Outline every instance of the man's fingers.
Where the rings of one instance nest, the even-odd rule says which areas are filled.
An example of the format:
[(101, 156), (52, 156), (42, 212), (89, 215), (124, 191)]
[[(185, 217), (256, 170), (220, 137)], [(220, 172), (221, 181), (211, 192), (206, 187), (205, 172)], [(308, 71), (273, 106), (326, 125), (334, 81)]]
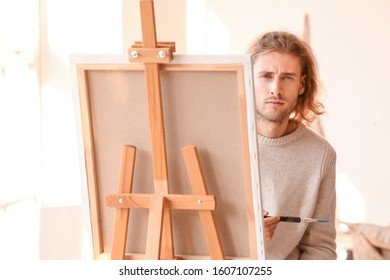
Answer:
[(264, 218), (264, 225), (265, 229), (264, 230), (264, 234), (265, 240), (271, 240), (274, 234), (276, 227), (280, 220), (280, 217), (278, 216), (270, 216), (272, 217), (268, 217)]

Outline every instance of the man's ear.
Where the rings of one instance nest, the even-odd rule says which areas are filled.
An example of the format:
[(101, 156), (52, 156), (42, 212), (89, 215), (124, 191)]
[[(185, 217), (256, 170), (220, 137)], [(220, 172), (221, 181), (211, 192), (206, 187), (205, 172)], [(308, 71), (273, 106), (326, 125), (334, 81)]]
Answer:
[(299, 95), (303, 94), (305, 91), (306, 75), (303, 75), (301, 78), (299, 91)]

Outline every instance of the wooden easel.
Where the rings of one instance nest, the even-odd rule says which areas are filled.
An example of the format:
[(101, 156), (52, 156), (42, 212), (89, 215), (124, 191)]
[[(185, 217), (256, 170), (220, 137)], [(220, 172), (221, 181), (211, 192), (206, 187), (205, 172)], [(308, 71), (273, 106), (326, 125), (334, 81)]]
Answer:
[(193, 195), (179, 195), (169, 194), (169, 185), (162, 102), (160, 82), (159, 63), (170, 63), (175, 47), (175, 42), (157, 42), (156, 35), (153, 0), (140, 0), (141, 20), (143, 42), (136, 42), (129, 50), (129, 61), (144, 62), (149, 110), (153, 168), (155, 194), (132, 194), (132, 187), (136, 150), (135, 146), (123, 146), (121, 166), (119, 181), (118, 193), (106, 195), (107, 206), (116, 208), (114, 231), (111, 259), (124, 259), (130, 208), (149, 208), (149, 214), (147, 240), (145, 259), (175, 259), (172, 228), (171, 209), (186, 209), (199, 210), (200, 219), (207, 242), (211, 259), (224, 259), (225, 257), (220, 238), (216, 225), (213, 211), (215, 207), (215, 199), (213, 195), (208, 195), (202, 172), (196, 147), (189, 146), (182, 149), (187, 171), (193, 191)]

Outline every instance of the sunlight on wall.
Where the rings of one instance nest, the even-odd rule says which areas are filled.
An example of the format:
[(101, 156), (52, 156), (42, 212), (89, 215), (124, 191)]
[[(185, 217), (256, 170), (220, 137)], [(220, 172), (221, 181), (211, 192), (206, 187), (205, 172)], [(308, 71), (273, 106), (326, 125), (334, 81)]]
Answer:
[(208, 15), (207, 22), (208, 23), (207, 30), (207, 49), (206, 53), (215, 54), (228, 54), (230, 51), (229, 35), (229, 31), (223, 23), (215, 13), (211, 11), (208, 11)]
[(117, 0), (105, 1), (85, 0), (81, 1), (77, 0), (71, 0), (69, 1), (46, 1), (46, 22), (42, 22), (45, 25), (47, 34), (45, 39), (48, 46), (49, 50), (55, 52), (65, 66), (69, 64), (69, 53), (122, 53), (122, 0)]
[(73, 117), (73, 105), (71, 96), (67, 95), (61, 90), (44, 83), (41, 90), (42, 92), (42, 151), (43, 173), (41, 199), (43, 207), (54, 206), (77, 205), (81, 204), (81, 195), (78, 174), (79, 168), (77, 158), (76, 132), (72, 121)]
[(229, 32), (227, 28), (217, 15), (212, 10), (208, 10), (204, 0), (187, 0), (187, 53), (190, 54), (228, 54), (230, 50), (230, 41)]
[(84, 153), (79, 153), (77, 128), (75, 120), (77, 109), (74, 98), (78, 98), (72, 91), (72, 80), (70, 75), (69, 58), (70, 54), (105, 54), (122, 53), (123, 40), (122, 13), (122, 0), (109, 0), (95, 1), (91, 0), (49, 1), (42, 0), (40, 25), (41, 29), (40, 45), (41, 49), (41, 57), (42, 135), (42, 183), (39, 236), (40, 240), (39, 249), (39, 257), (43, 259), (70, 259), (89, 258), (90, 235), (86, 238), (86, 233), (89, 223), (84, 221), (85, 205), (82, 205), (84, 191), (81, 188), (79, 156)]
[(35, 73), (25, 65), (10, 66), (4, 70), (5, 75), (0, 77), (0, 123), (2, 134), (0, 141), (0, 168), (1, 172), (0, 183), (0, 201), (5, 199), (12, 200), (27, 196), (35, 195), (39, 178), (40, 169), (39, 164), (39, 144), (40, 146), (39, 127), (40, 118), (39, 111), (39, 102)]
[(37, 74), (33, 66), (35, 59), (37, 44), (36, 20), (35, 15), (37, 1), (28, 0), (0, 1), (0, 126), (1, 130), (0, 147), (0, 259), (13, 260), (37, 259), (38, 255), (38, 218), (37, 199), (39, 191), (41, 177), (40, 152), (40, 103)]
[(122, 1), (118, 0), (112, 1), (96, 1), (88, 0), (82, 1), (72, 0), (60, 2), (47, 1), (43, 12), (44, 16), (41, 20), (42, 30), (41, 42), (42, 54), (42, 83), (41, 87), (42, 99), (42, 130), (43, 152), (43, 182), (42, 199), (43, 205), (51, 207), (81, 204), (81, 191), (79, 174), (80, 170), (78, 157), (77, 136), (75, 124), (75, 111), (80, 109), (75, 107), (74, 98), (72, 91), (69, 64), (69, 55), (73, 53), (83, 53), (87, 54), (102, 53), (122, 53)]
[(7, 66), (0, 77), (0, 125), (2, 135), (0, 139), (0, 239), (1, 256), (10, 259), (37, 259), (37, 225), (38, 221), (36, 197), (39, 191), (40, 173), (40, 127), (39, 100), (37, 83), (34, 71), (24, 64)]
[(366, 206), (363, 198), (357, 188), (349, 177), (345, 173), (337, 174), (336, 188), (337, 192), (337, 206), (338, 218), (340, 222), (353, 223), (357, 223), (364, 222), (366, 218)]
[(0, 1), (0, 45), (1, 49), (0, 54), (0, 66), (4, 66), (17, 63), (24, 63), (29, 64), (33, 63), (37, 42), (34, 21), (35, 19), (32, 10), (34, 9), (35, 1), (29, 0), (16, 0), (10, 1)]
[[(45, 256), (52, 258), (85, 258), (85, 247), (80, 244), (81, 240), (86, 240), (85, 233), (80, 225), (82, 220), (81, 193), (77, 140), (74, 116), (76, 108), (74, 104), (69, 67), (69, 54), (74, 53), (122, 53), (122, 0), (86, 1), (39, 1), (39, 20), (38, 16), (38, 0), (9, 0), (0, 2), (0, 125), (2, 132), (0, 139), (0, 228), (5, 230), (0, 230), (0, 249), (5, 258), (34, 259)], [(57, 220), (58, 215), (45, 215), (41, 213), (56, 212), (63, 216), (63, 220)], [(52, 226), (59, 223), (62, 227), (54, 233)], [(72, 234), (66, 231), (72, 229)]]

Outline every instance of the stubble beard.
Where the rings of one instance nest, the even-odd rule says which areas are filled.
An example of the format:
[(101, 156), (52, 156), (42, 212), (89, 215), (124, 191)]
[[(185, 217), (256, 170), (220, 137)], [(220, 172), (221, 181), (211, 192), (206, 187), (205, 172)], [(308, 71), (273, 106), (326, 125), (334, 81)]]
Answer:
[(278, 110), (278, 108), (271, 108), (267, 110), (263, 109), (256, 109), (256, 117), (258, 121), (272, 123), (276, 125), (278, 125), (282, 124), (285, 120), (290, 118), (292, 112), (294, 112), (297, 103), (293, 104), (287, 108), (281, 111)]

